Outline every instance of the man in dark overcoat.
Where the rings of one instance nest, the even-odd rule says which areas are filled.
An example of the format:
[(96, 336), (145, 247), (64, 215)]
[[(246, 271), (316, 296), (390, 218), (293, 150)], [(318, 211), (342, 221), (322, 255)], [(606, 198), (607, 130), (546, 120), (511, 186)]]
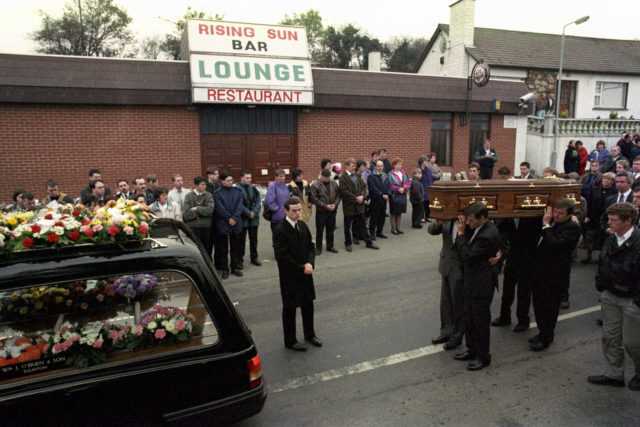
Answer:
[(278, 264), (281, 294), (283, 305), (282, 315), (285, 347), (297, 351), (307, 351), (307, 346), (297, 341), (296, 336), (296, 308), (301, 307), (304, 338), (314, 346), (321, 347), (322, 343), (316, 336), (314, 328), (314, 306), (315, 292), (312, 274), (314, 268), (315, 254), (315, 249), (310, 232), (306, 224), (300, 220), (301, 205), (299, 199), (291, 197), (285, 201), (284, 208), (286, 215), (285, 219), (275, 227), (273, 234), (275, 256)]
[(373, 243), (366, 227), (364, 213), (366, 205), (364, 204), (367, 193), (367, 185), (361, 176), (356, 173), (356, 163), (355, 159), (351, 158), (344, 163), (345, 170), (341, 175), (339, 179), (339, 189), (343, 207), (345, 242), (345, 248), (347, 252), (352, 252), (352, 239), (351, 232), (353, 223), (353, 229), (357, 231), (356, 235), (363, 236), (367, 248), (376, 249), (380, 248)]
[(495, 257), (500, 247), (501, 241), (500, 233), (496, 225), (488, 220), (488, 208), (480, 202), (474, 202), (465, 209), (465, 214), (459, 216), (459, 220), (456, 224), (457, 228), (456, 246), (458, 247), (463, 270), (464, 290), (464, 332), (467, 350), (454, 356), (458, 360), (471, 360), (467, 368), (471, 370), (479, 370), (489, 365), (491, 360), (490, 349), (490, 330), (491, 316), (490, 307), (495, 287), (497, 283), (496, 272), (490, 260)]
[(532, 297), (535, 316), (539, 334), (529, 340), (530, 346), (533, 351), (540, 351), (546, 349), (554, 339), (554, 331), (557, 321), (562, 293), (570, 276), (572, 254), (575, 249), (581, 234), (579, 223), (573, 215), (574, 201), (570, 199), (559, 199), (554, 202), (553, 207), (547, 206), (542, 221), (542, 232), (540, 242), (538, 243), (534, 261), (535, 267), (532, 284)]
[(214, 214), (215, 218), (215, 249), (214, 262), (217, 269), (222, 271), (222, 278), (225, 279), (229, 277), (229, 266), (230, 264), (232, 274), (240, 277), (244, 274), (240, 271), (242, 264), (242, 240), (243, 224), (242, 215), (244, 206), (242, 190), (233, 186), (233, 178), (229, 172), (224, 171), (219, 175), (222, 185), (214, 192), (215, 208)]

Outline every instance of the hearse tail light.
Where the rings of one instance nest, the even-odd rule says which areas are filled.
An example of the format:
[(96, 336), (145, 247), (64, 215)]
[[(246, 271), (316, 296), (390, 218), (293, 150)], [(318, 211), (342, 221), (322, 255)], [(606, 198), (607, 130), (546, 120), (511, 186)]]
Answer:
[(262, 372), (261, 367), (260, 356), (256, 354), (256, 356), (247, 362), (249, 371), (250, 388), (254, 388), (258, 386), (262, 383)]

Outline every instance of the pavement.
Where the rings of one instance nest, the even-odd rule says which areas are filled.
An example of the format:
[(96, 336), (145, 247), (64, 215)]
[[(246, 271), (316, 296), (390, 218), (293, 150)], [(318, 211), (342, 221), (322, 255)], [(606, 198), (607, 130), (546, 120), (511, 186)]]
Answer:
[[(239, 425), (492, 425), (507, 426), (530, 425), (637, 425), (640, 418), (640, 392), (592, 385), (585, 380), (588, 375), (602, 373), (601, 331), (595, 322), (599, 314), (598, 295), (594, 287), (595, 263), (584, 265), (577, 263), (572, 268), (569, 310), (561, 310), (554, 343), (546, 351), (535, 353), (528, 349), (527, 338), (537, 333), (535, 326), (521, 334), (513, 333), (511, 327), (492, 328), (491, 347), (493, 358), (491, 365), (478, 372), (467, 371), (466, 363), (453, 360), (453, 351), (444, 351), (441, 345), (431, 345), (431, 339), (438, 335), (440, 282), (437, 266), (442, 237), (409, 227), (410, 213), (403, 215), (404, 235), (393, 236), (384, 228), (390, 239), (377, 239), (380, 250), (365, 249), (364, 243), (354, 245), (352, 254), (344, 250), (342, 218), (339, 212), (336, 245), (339, 254), (324, 253), (317, 257), (314, 278), (316, 288), (315, 315), (316, 333), (324, 343), (322, 348), (311, 347), (304, 354), (287, 350), (283, 344), (278, 273), (272, 249), (270, 227), (262, 221), (259, 234), (259, 254), (264, 266), (253, 266), (245, 259), (244, 278), (232, 276), (223, 284), (250, 328), (260, 354), (269, 394), (263, 411)], [(492, 306), (493, 318), (499, 312), (500, 294), (495, 293)], [(627, 382), (633, 373), (633, 368), (627, 359)], [(301, 341), (301, 322), (298, 314), (298, 336)], [(313, 217), (309, 224), (314, 236)]]

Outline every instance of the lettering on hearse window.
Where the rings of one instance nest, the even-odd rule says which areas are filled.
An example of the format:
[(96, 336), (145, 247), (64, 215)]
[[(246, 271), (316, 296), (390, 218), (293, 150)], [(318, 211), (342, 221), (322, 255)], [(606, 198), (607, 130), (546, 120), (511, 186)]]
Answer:
[(167, 352), (213, 344), (218, 341), (218, 332), (193, 282), (186, 276), (177, 272), (164, 271), (93, 278), (53, 284), (36, 284), (30, 287), (0, 293), (0, 388), (14, 384), (22, 380), (55, 373), (70, 368), (82, 369), (135, 359), (140, 357), (159, 356)]

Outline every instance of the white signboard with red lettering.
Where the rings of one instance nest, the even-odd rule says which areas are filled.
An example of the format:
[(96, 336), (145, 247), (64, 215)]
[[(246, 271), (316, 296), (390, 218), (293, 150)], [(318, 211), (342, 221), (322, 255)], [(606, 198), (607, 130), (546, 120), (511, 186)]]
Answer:
[(240, 55), (307, 59), (309, 57), (305, 27), (281, 26), (198, 20), (188, 20), (186, 28), (186, 37), (188, 44), (188, 51), (192, 53), (214, 53)]
[(182, 56), (189, 58), (193, 102), (296, 105), (313, 105), (313, 82), (305, 29), (301, 27), (276, 26), (197, 20), (188, 20), (182, 43)]

